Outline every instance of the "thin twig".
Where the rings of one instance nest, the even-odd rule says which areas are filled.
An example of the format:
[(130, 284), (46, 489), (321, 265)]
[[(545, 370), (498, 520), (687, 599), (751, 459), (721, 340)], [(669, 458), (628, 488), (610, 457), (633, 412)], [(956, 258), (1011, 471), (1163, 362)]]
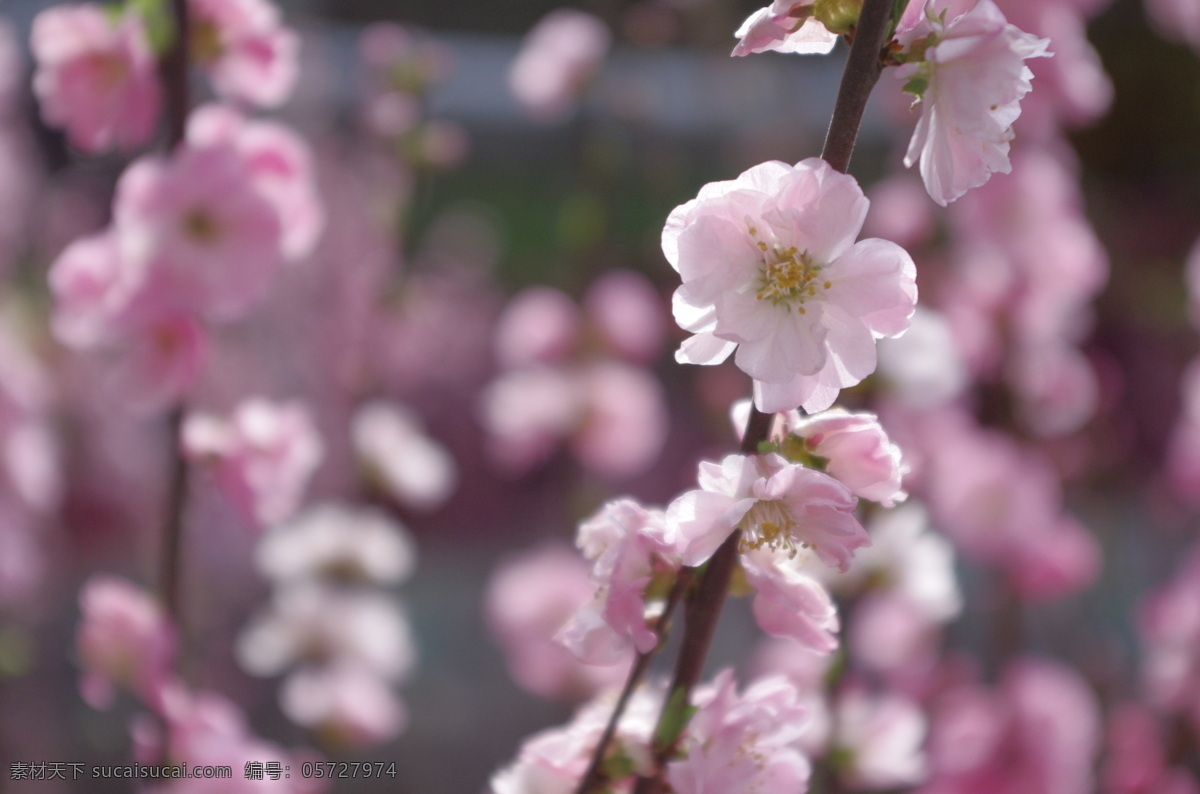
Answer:
[(656, 628), (658, 640), (654, 648), (644, 653), (639, 653), (631, 670), (608, 723), (595, 749), (589, 766), (576, 790), (576, 794), (590, 794), (605, 782), (602, 767), (605, 755), (629, 700), (647, 671), (651, 661), (663, 645), (669, 629), (670, 618), (692, 578), (690, 568), (684, 568), (678, 574), (668, 595)]
[[(187, 496), (187, 463), (180, 448), (181, 432), (185, 409), (182, 401), (171, 409), (166, 418), (170, 463), (170, 469), (167, 486), (166, 515), (161, 551), (159, 588), (168, 616), (182, 635), (181, 593), (182, 537)], [(166, 99), (167, 151), (171, 151), (181, 143), (185, 136), (190, 103), (188, 76), (188, 48), (190, 25), (186, 0), (170, 0), (175, 30), (170, 46), (160, 57), (159, 73)]]

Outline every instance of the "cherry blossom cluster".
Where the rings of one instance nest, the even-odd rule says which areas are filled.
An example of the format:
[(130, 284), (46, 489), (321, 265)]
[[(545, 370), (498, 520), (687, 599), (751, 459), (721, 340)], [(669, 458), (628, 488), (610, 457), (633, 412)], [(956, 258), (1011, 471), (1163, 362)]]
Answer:
[(107, 348), (118, 354), (113, 382), (132, 400), (151, 408), (169, 404), (188, 392), (201, 373), (207, 347), (207, 324), (238, 320), (264, 300), (279, 270), (311, 252), (322, 226), (323, 212), (316, 196), (311, 157), (305, 144), (291, 131), (273, 122), (248, 120), (228, 106), (211, 105), (191, 114), (184, 143), (168, 156), (144, 156), (131, 163), (118, 182), (110, 226), (73, 243), (58, 257), (50, 271), (50, 284), (56, 300), (54, 330), (65, 343), (78, 349)]
[[(805, 791), (811, 768), (799, 746), (810, 719), (795, 686), (782, 677), (763, 678), (739, 693), (732, 671), (724, 670), (707, 686), (696, 690), (690, 706), (695, 711), (679, 743), (680, 755), (668, 765), (665, 780), (677, 794), (699, 794), (706, 791)], [(584, 773), (613, 707), (606, 699), (600, 699), (580, 709), (570, 724), (531, 736), (514, 763), (494, 774), (490, 786), (491, 794), (570, 794)], [(634, 694), (602, 762), (611, 791), (630, 792), (636, 775), (649, 772), (648, 747), (654, 732), (654, 721), (666, 694), (657, 687), (647, 687)]]
[(361, 119), (365, 130), (391, 148), (403, 164), (416, 169), (446, 169), (458, 164), (466, 156), (468, 145), (466, 133), (456, 122), (427, 116), (427, 94), (446, 79), (453, 65), (452, 56), (445, 46), (394, 23), (377, 23), (364, 30), (359, 46), (365, 72), (365, 95)]
[[(154, 134), (163, 102), (157, 71), (157, 59), (168, 42), (153, 40), (152, 22), (130, 5), (113, 13), (98, 3), (55, 6), (40, 13), (34, 22), (31, 45), (38, 67), (33, 84), (45, 123), (64, 130), (70, 142), (84, 152), (97, 153), (113, 148), (132, 150), (148, 143)], [(282, 25), (278, 8), (268, 0), (189, 0), (190, 29), (189, 58), (205, 72), (216, 95), (222, 100), (249, 107), (277, 107), (289, 97), (297, 77), (298, 36)]]
[[(922, 111), (903, 162), (909, 167), (919, 161), (922, 179), (931, 198), (943, 207), (988, 180), (993, 173), (1010, 173), (1011, 167), (1008, 156), (1013, 123), (1020, 114), (1020, 100), (1030, 91), (1032, 74), (1025, 60), (1048, 55), (1049, 40), (1026, 33), (1010, 23), (993, 0), (962, 2), (947, 0), (911, 0), (894, 26), (894, 38), (888, 46), (905, 90), (914, 96)], [(778, 0), (750, 17), (737, 32), (739, 43), (733, 52), (736, 57), (766, 51), (822, 54), (831, 51), (839, 35), (847, 33), (857, 18), (856, 4)]]
[[(115, 576), (97, 573), (84, 585), (79, 598), (81, 620), (75, 641), (82, 671), (81, 692), (95, 708), (110, 708), (119, 689), (132, 695), (149, 711), (137, 714), (132, 727), (135, 759), (146, 764), (228, 765), (239, 770), (249, 761), (278, 761), (283, 764), (297, 764), (301, 758), (315, 758), (311, 750), (293, 753), (255, 735), (240, 708), (224, 696), (210, 690), (193, 688), (182, 681), (174, 670), (179, 652), (177, 630), (156, 600), (138, 586)], [(298, 776), (279, 790), (298, 793), (321, 790)], [(182, 783), (161, 787), (162, 792), (192, 790)]]
[(667, 431), (666, 400), (658, 380), (644, 367), (658, 357), (666, 332), (659, 296), (644, 276), (628, 271), (609, 271), (589, 287), (580, 306), (564, 293), (549, 287), (532, 287), (514, 296), (499, 319), (495, 331), (495, 351), (502, 373), (485, 389), (480, 406), (481, 421), (491, 436), (490, 452), (498, 465), (517, 474), (527, 472), (549, 459), (564, 440), (583, 467), (615, 480), (644, 472), (659, 456)]
[(407, 678), (415, 663), (415, 651), (406, 615), (388, 590), (408, 580), (415, 566), (415, 546), (405, 528), (379, 509), (336, 503), (318, 503), (290, 521), (273, 526), (263, 537), (257, 549), (256, 565), (273, 586), (270, 602), (245, 626), (235, 650), (243, 668), (258, 676), (286, 674), (279, 692), (281, 710), (297, 724), (315, 730), (334, 745), (366, 746), (389, 739), (404, 729), (408, 717), (393, 688)]

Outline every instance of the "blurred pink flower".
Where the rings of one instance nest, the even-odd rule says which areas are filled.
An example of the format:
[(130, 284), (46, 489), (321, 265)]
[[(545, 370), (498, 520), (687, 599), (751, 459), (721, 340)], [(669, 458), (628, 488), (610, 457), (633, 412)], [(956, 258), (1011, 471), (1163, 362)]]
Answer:
[(508, 369), (558, 363), (563, 361), (574, 352), (579, 341), (581, 316), (575, 302), (562, 291), (549, 287), (537, 286), (522, 291), (510, 300), (496, 324), (495, 335), (497, 360), (501, 367)]
[(432, 510), (444, 504), (458, 485), (457, 463), (447, 449), (427, 434), (418, 415), (401, 405), (376, 400), (360, 407), (354, 416), (351, 431), (353, 445), (370, 481), (403, 506), (419, 510)]
[(411, 576), (416, 564), (415, 544), (407, 530), (382, 510), (370, 507), (357, 507), (336, 503), (321, 503), (290, 520), (271, 527), (257, 546), (256, 559), (259, 570), (278, 585), (326, 578), (347, 583), (401, 584)]
[(1144, 7), (1155, 28), (1163, 35), (1174, 40), (1183, 41), (1200, 50), (1200, 7), (1191, 0), (1144, 0)]
[(584, 466), (606, 477), (619, 478), (641, 473), (657, 458), (665, 439), (668, 420), (662, 388), (654, 376), (642, 369), (606, 359), (578, 367), (539, 367), (509, 371), (491, 383), (481, 397), (481, 421), (490, 433), (489, 450), (495, 462), (520, 474), (544, 462), (564, 439)]
[(1147, 705), (1137, 702), (1120, 703), (1109, 715), (1106, 748), (1102, 770), (1102, 791), (1106, 794), (1197, 794), (1200, 790), (1200, 783), (1182, 767), (1168, 768), (1168, 752), (1163, 729)]
[(137, 298), (166, 312), (170, 306), (180, 311), (195, 312), (215, 320), (231, 320), (244, 315), (251, 306), (263, 298), (282, 261), (280, 217), (271, 201), (264, 195), (242, 156), (231, 146), (188, 147), (180, 148), (169, 160), (147, 157), (134, 162), (120, 178), (113, 207), (114, 225), (122, 266), (138, 286)]
[(40, 12), (32, 24), (31, 47), (38, 66), (32, 83), (46, 124), (65, 129), (69, 142), (86, 152), (97, 153), (115, 146), (126, 150), (136, 148), (149, 141), (154, 132), (160, 101), (156, 62), (140, 17), (131, 11), (113, 19), (104, 6), (91, 4), (53, 6)]
[(616, 356), (633, 363), (649, 364), (657, 359), (662, 350), (667, 330), (662, 299), (648, 279), (636, 271), (618, 269), (608, 270), (590, 285), (583, 299), (583, 304), (592, 327)]
[(241, 667), (253, 674), (264, 676), (276, 675), (296, 665), (346, 663), (362, 667), (381, 679), (398, 682), (407, 678), (415, 663), (415, 651), (406, 615), (395, 599), (378, 592), (362, 590), (343, 590), (311, 581), (303, 581), (275, 589), (269, 605), (248, 623), (234, 648)]
[(165, 733), (160, 728), (145, 726), (141, 732), (139, 762), (149, 764), (167, 762), (173, 764), (187, 763), (192, 769), (203, 766), (231, 766), (235, 772), (232, 778), (187, 778), (149, 789), (152, 794), (259, 794), (266, 791), (274, 791), (280, 794), (307, 794), (324, 789), (324, 783), (293, 774), (277, 781), (268, 777), (263, 780), (248, 778), (242, 771), (249, 761), (267, 764), (277, 763), (283, 769), (299, 767), (301, 756), (293, 757), (282, 748), (255, 735), (240, 708), (222, 695), (208, 690), (190, 691), (180, 684), (168, 688), (161, 712)]
[(680, 745), (682, 757), (668, 763), (665, 779), (675, 794), (707, 794), (711, 792), (806, 791), (812, 766), (799, 748), (799, 741), (806, 728), (807, 714), (795, 685), (781, 675), (756, 681), (739, 697), (732, 671), (724, 670), (708, 685), (697, 689), (691, 701), (697, 710), (688, 724)]
[(337, 663), (322, 668), (304, 668), (288, 677), (280, 692), (282, 711), (297, 724), (320, 732), (323, 737), (340, 745), (353, 747), (374, 745), (396, 737), (406, 728), (408, 718), (406, 710), (389, 685), (372, 672), (352, 664)]
[(736, 364), (754, 379), (755, 404), (765, 412), (785, 411), (801, 406), (810, 413), (830, 407), (841, 389), (858, 383), (876, 368), (875, 338), (900, 335), (906, 330), (916, 302), (915, 267), (907, 253), (895, 244), (874, 238), (855, 243), (869, 204), (855, 180), (815, 158), (791, 166), (773, 161), (753, 167), (734, 180), (707, 184), (696, 198), (676, 208), (669, 217), (662, 236), (663, 251), (684, 282), (673, 297), (676, 323), (693, 334), (675, 354), (680, 363), (718, 364), (737, 348)]
[(934, 706), (929, 744), (930, 779), (917, 790), (921, 794), (976, 794), (985, 790), (991, 794), (1089, 794), (1094, 791), (1092, 767), (1099, 747), (1100, 715), (1095, 694), (1077, 672), (1058, 663), (1026, 657), (1008, 666), (996, 691), (968, 685), (942, 692)]
[(227, 419), (199, 412), (187, 415), (180, 433), (183, 453), (194, 459), (211, 462), (218, 486), (228, 500), (257, 525), (266, 527), (287, 519), (299, 508), (309, 481), (322, 457), (321, 439), (307, 409), (300, 401), (275, 403), (259, 398), (244, 400)]
[(1137, 628), (1143, 651), (1143, 665), (1142, 676), (1148, 702), (1168, 713), (1186, 716), (1193, 726), (1200, 726), (1200, 549), (1193, 548), (1171, 581), (1164, 587), (1149, 595), (1140, 606), (1137, 618)]
[(835, 752), (849, 759), (841, 777), (854, 789), (882, 790), (911, 786), (921, 783), (926, 775), (926, 764), (922, 746), (927, 730), (927, 721), (920, 707), (909, 699), (890, 693), (874, 696), (858, 688), (852, 688), (839, 694), (835, 707), (837, 732)]
[(686, 565), (697, 565), (707, 560), (730, 534), (739, 529), (743, 532), (738, 546), (743, 552), (763, 548), (793, 558), (801, 549), (811, 549), (824, 564), (845, 571), (856, 549), (870, 545), (870, 539), (854, 515), (857, 500), (845, 486), (828, 475), (790, 463), (775, 453), (764, 456), (729, 455), (720, 464), (704, 461), (699, 466), (699, 490), (689, 491), (672, 502), (667, 509), (668, 527)]
[(586, 84), (599, 67), (609, 48), (611, 35), (606, 25), (597, 17), (575, 9), (559, 8), (544, 16), (527, 35), (516, 58), (509, 69), (509, 87), (519, 104), (534, 117), (543, 121), (555, 121), (564, 118), (570, 112)]
[(318, 196), (313, 156), (307, 144), (288, 127), (270, 121), (248, 120), (229, 106), (211, 104), (195, 109), (189, 116), (186, 134), (188, 144), (199, 149), (226, 146), (233, 147), (241, 157), (255, 187), (276, 209), (281, 229), (280, 245), (285, 258), (292, 261), (308, 256), (315, 247), (325, 223), (324, 209)]
[(295, 33), (281, 24), (279, 10), (270, 0), (188, 0), (192, 26), (190, 48), (192, 57), (207, 72), (216, 93), (225, 99), (262, 107), (276, 107), (284, 103), (290, 95), (297, 79), (299, 40)]
[(825, 54), (832, 50), (838, 38), (837, 34), (831, 32), (819, 21), (811, 16), (814, 3), (810, 0), (774, 0), (770, 5), (754, 13), (744, 21), (734, 35), (740, 40), (732, 52), (733, 57), (768, 51), (774, 51), (782, 53)]
[(938, 15), (946, 4), (943, 0), (929, 0), (917, 25), (904, 35), (904, 43), (924, 48), (920, 56), (897, 69), (897, 78), (907, 81), (906, 88), (918, 96), (923, 110), (905, 156), (905, 165), (911, 167), (919, 158), (921, 175), (932, 200), (943, 206), (987, 181), (994, 172), (1008, 173), (1011, 169), (1008, 156), (1012, 125), (1020, 113), (1020, 100), (1031, 88), (1032, 73), (1024, 62), (1029, 58), (1047, 56), (1049, 41), (1027, 34), (1009, 24), (992, 0), (980, 0), (969, 10), (948, 20)]
[(128, 689), (157, 709), (165, 685), (173, 674), (176, 643), (174, 628), (162, 607), (140, 587), (114, 576), (97, 573), (82, 586), (79, 597), (81, 619), (76, 638), (76, 646), (84, 672), (81, 681), (82, 695), (95, 708), (106, 708), (112, 703), (115, 684)]
[(968, 375), (953, 331), (943, 315), (928, 307), (918, 307), (914, 313), (909, 330), (900, 338), (880, 340), (878, 347), (879, 357), (878, 377), (883, 381), (885, 391), (907, 406), (915, 409), (930, 408), (947, 402), (961, 393), (967, 387)]
[(523, 688), (543, 697), (578, 699), (590, 697), (603, 688), (619, 685), (625, 676), (633, 653), (627, 653), (621, 664), (605, 665), (585, 664), (554, 639), (579, 610), (585, 607), (595, 594), (595, 585), (589, 577), (588, 566), (578, 553), (563, 545), (547, 543), (521, 554), (505, 558), (492, 574), (485, 595), (485, 610), (489, 628), (504, 652), (509, 675)]

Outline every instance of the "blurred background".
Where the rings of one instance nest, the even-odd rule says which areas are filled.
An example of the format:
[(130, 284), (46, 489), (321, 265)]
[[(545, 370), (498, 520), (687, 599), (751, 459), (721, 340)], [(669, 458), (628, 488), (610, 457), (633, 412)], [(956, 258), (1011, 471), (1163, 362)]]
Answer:
[[(190, 468), (184, 561), (185, 672), (194, 683), (218, 690), (242, 708), (256, 733), (288, 747), (314, 746), (336, 759), (396, 762), (396, 779), (342, 782), (333, 791), (480, 792), (530, 733), (567, 720), (585, 687), (551, 682), (550, 667), (513, 681), (512, 620), (495, 616), (499, 573), (535, 577), (522, 553), (570, 546), (578, 522), (618, 495), (661, 506), (693, 483), (696, 463), (733, 450), (728, 405), (750, 391), (736, 368), (680, 368), (670, 354), (684, 336), (670, 320), (670, 294), (679, 282), (659, 249), (664, 218), (703, 186), (771, 158), (791, 162), (819, 154), (845, 55), (729, 57), (734, 30), (758, 5), (724, 0), (649, 0), (571, 4), (591, 20), (561, 64), (535, 64), (523, 84), (514, 65), (533, 48), (528, 33), (560, 4), (456, 2), (281, 2), (284, 21), (302, 36), (296, 94), (273, 116), (294, 127), (312, 146), (327, 221), (315, 254), (288, 272), (261, 312), (218, 331), (211, 366), (188, 405), (226, 414), (248, 394), (305, 401), (325, 449), (303, 501), (370, 503), (404, 526), (416, 552), (412, 578), (382, 592), (403, 609), (417, 661), (397, 691), (407, 715), (402, 732), (359, 743), (327, 743), (280, 712), (279, 677), (249, 675), (234, 649), (273, 591), (254, 561), (260, 534), (226, 503), (214, 475), (199, 463)], [(1062, 475), (1065, 509), (1087, 527), (1104, 559), (1090, 580), (1054, 599), (1020, 604), (1023, 648), (1076, 665), (1098, 692), (1138, 691), (1137, 604), (1169, 579), (1199, 529), (1200, 484), (1167, 466), (1185, 407), (1183, 372), (1200, 347), (1183, 267), (1200, 229), (1200, 28), (1167, 27), (1136, 0), (1086, 3), (1086, 32), (1101, 72), (1054, 89), (1087, 99), (1054, 135), (1029, 128), (1078, 177), (1081, 219), (1108, 261), (1073, 343), (1089, 365), (1096, 396), (1085, 416), (1046, 433), (1021, 424), (1015, 389), (978, 367), (970, 410), (1044, 453)], [(122, 697), (106, 711), (89, 707), (77, 693), (79, 587), (98, 571), (154, 587), (170, 440), (161, 414), (125, 410), (119, 392), (103, 387), (110, 360), (66, 349), (51, 334), (46, 270), (71, 240), (102, 227), (127, 154), (83, 155), (40, 121), (30, 84), (29, 27), (46, 2), (1, 1), (0, 13), (15, 33), (14, 87), (0, 144), (0, 251), (6, 336), (2, 434), (31, 421), (48, 440), (44, 461), (9, 449), (9, 467), (45, 466), (54, 483), (38, 509), (3, 507), (0, 557), (0, 761), (125, 762), (137, 703)], [(890, 73), (884, 75), (869, 108), (851, 169), (869, 193), (895, 181), (914, 118)], [(956, 219), (911, 191), (881, 221), (910, 235), (924, 301), (949, 302)], [(968, 605), (947, 629), (946, 644), (990, 659), (995, 647), (991, 567), (960, 558), (957, 571)], [(738, 662), (756, 634), (745, 603), (729, 603), (710, 668)], [(36, 791), (132, 791), (121, 781), (41, 782)], [(872, 380), (845, 397), (850, 406), (872, 406), (887, 387)], [(373, 402), (403, 412), (364, 431), (361, 407)], [(566, 584), (559, 598), (567, 612), (577, 586)], [(1014, 20), (1029, 4), (1000, 2)], [(1083, 56), (1052, 43), (1060, 60)]]

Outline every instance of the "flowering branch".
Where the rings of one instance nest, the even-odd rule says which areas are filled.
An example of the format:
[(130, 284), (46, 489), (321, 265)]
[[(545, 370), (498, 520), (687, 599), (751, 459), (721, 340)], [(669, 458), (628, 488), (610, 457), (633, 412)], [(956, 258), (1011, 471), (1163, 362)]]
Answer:
[[(741, 531), (734, 531), (723, 543), (708, 562), (686, 604), (686, 623), (673, 680), (668, 690), (669, 696), (656, 728), (655, 771), (651, 776), (639, 778), (633, 794), (659, 794), (663, 788), (662, 774), (686, 726), (691, 692), (700, 679), (714, 632), (736, 563)], [(891, 0), (865, 0), (854, 35), (822, 156), (837, 171), (846, 172), (867, 101), (884, 65), (880, 57), (892, 10)], [(752, 406), (741, 448), (744, 454), (757, 454), (759, 444), (768, 439), (772, 416)]]
[(856, 26), (834, 109), (821, 156), (836, 170), (844, 173), (848, 167), (867, 101), (884, 65), (880, 57), (893, 5), (885, 0), (865, 0)]
[(692, 580), (693, 568), (683, 568), (679, 572), (668, 595), (656, 629), (659, 641), (655, 647), (644, 653), (639, 653), (630, 671), (623, 689), (616, 703), (612, 714), (595, 748), (588, 768), (576, 790), (576, 794), (589, 794), (606, 781), (602, 768), (607, 749), (615, 733), (622, 715), (633, 693), (637, 688), (648, 669), (650, 662), (660, 649), (666, 637), (672, 613)]

